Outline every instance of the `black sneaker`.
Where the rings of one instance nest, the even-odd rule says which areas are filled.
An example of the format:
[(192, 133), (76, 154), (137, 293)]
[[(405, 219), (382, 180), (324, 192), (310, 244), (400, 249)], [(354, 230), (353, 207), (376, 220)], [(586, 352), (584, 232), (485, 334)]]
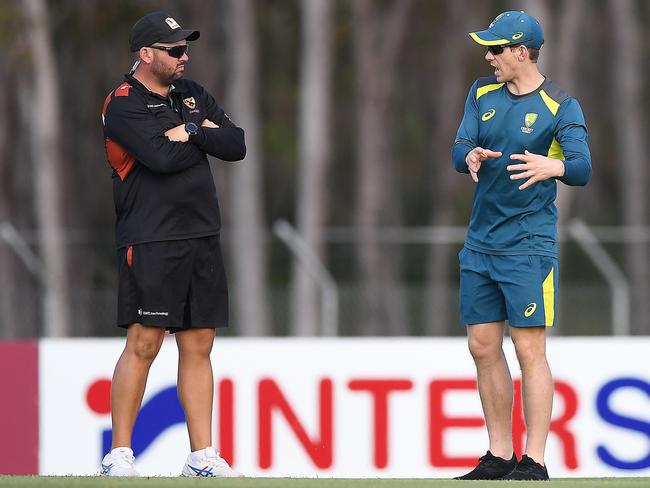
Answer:
[(536, 462), (525, 454), (524, 454), (513, 471), (510, 473), (502, 477), (503, 480), (544, 480), (548, 481), (549, 479), (548, 473), (546, 467)]
[(456, 480), (494, 480), (503, 479), (504, 476), (513, 471), (517, 465), (517, 458), (513, 452), (512, 458), (508, 460), (495, 456), (488, 450), (486, 454), (479, 459), (479, 464), (471, 471), (463, 476), (455, 477)]

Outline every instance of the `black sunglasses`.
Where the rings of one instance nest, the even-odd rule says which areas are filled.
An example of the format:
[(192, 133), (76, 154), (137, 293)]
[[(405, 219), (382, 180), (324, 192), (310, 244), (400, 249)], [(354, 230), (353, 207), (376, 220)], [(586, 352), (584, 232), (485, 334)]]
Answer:
[(148, 46), (150, 47), (159, 50), (165, 51), (172, 57), (179, 59), (188, 52), (189, 44), (179, 45), (170, 47), (166, 46)]
[(522, 44), (508, 44), (504, 45), (500, 45), (488, 46), (487, 49), (492, 55), (499, 55), (503, 53), (505, 47), (509, 47), (512, 48), (520, 46)]

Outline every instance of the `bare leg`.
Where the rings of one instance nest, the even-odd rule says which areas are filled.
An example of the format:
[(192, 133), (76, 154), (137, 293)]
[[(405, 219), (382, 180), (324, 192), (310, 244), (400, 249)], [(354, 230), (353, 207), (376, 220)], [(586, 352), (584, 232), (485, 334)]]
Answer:
[(506, 459), (511, 459), (513, 452), (512, 429), (513, 386), (512, 378), (502, 348), (504, 322), (494, 322), (468, 326), (468, 344), (477, 369), (477, 375), (478, 387), (489, 437), (489, 449), (493, 455)]
[(533, 327), (521, 328), (511, 327), (510, 331), (522, 373), (522, 400), (527, 432), (526, 449), (526, 454), (535, 461), (544, 465), (545, 447), (550, 425), (553, 399), (553, 381), (545, 352), (546, 327)]
[(113, 377), (111, 390), (112, 432), (112, 448), (119, 447), (130, 447), (132, 432), (137, 414), (140, 408), (150, 367), (158, 353), (163, 342), (165, 329), (156, 327), (145, 327), (140, 324), (133, 324), (128, 328), (126, 345), (116, 365)]
[(210, 356), (215, 335), (215, 329), (201, 328), (203, 329), (191, 329), (175, 333), (179, 352), (178, 385), (178, 395), (185, 412), (190, 443), (192, 452), (211, 446), (212, 440), (213, 373)]

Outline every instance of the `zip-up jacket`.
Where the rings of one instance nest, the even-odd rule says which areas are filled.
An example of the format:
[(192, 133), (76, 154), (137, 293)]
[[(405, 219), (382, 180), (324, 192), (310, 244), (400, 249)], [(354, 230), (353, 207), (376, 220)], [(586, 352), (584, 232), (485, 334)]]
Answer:
[[(132, 76), (126, 74), (125, 81), (109, 94), (104, 103), (102, 114), (106, 153), (112, 172), (116, 218), (116, 242), (118, 248), (140, 243), (184, 239), (219, 234), (221, 224), (220, 211), (215, 187), (207, 158), (208, 154), (226, 161), (236, 161), (244, 158), (246, 151), (243, 129), (235, 126), (209, 93), (195, 81), (178, 79), (172, 86), (168, 98), (151, 92)], [(172, 142), (163, 134), (169, 129), (188, 122), (195, 122), (199, 127), (197, 134), (189, 136), (189, 142)], [(214, 122), (219, 128), (200, 127), (204, 119)]]

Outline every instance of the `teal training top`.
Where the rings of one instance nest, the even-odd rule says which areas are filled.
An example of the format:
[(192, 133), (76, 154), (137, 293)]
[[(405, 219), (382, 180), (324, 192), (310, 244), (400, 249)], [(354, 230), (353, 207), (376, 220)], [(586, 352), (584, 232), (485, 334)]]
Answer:
[(536, 183), (522, 191), (517, 188), (527, 180), (511, 180), (507, 165), (524, 163), (510, 158), (511, 154), (522, 154), (526, 151), (563, 160), (565, 165), (565, 175), (558, 179), (568, 185), (585, 185), (591, 176), (591, 159), (587, 141), (587, 129), (579, 103), (548, 78), (534, 92), (519, 96), (511, 94), (505, 84), (497, 82), (495, 76), (478, 79), (471, 88), (465, 106), (465, 111), (452, 150), (452, 159), (457, 172), (470, 173), (464, 157), (476, 146), (502, 152), (502, 157), (484, 160), (479, 171), (473, 201), (472, 213), (465, 243), (466, 248), (489, 254), (514, 255), (529, 254), (557, 257), (557, 238), (556, 179), (551, 179)]

